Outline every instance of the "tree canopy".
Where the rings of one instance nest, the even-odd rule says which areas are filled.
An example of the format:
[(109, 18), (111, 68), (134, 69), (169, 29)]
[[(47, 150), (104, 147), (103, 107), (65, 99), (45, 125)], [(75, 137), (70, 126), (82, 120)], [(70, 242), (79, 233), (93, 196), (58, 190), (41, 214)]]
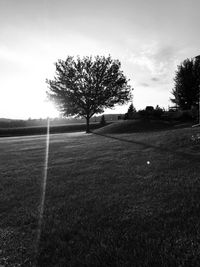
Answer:
[(56, 69), (56, 74), (53, 80), (48, 80), (46, 81), (49, 86), (49, 90), (47, 93), (50, 99), (54, 101), (64, 116), (80, 116), (86, 118), (87, 126), (86, 131), (89, 132), (89, 119), (95, 114), (103, 112), (105, 108), (113, 108), (117, 104), (123, 104), (127, 102), (131, 99), (131, 88), (126, 77), (121, 69), (121, 64), (119, 60), (113, 60), (110, 56), (106, 57), (103, 56), (76, 58), (69, 56), (64, 60), (59, 60), (55, 63)]
[(174, 78), (175, 85), (172, 91), (174, 98), (171, 99), (172, 102), (175, 103), (178, 108), (182, 110), (188, 110), (195, 106), (199, 105), (198, 104), (200, 85), (200, 56), (199, 56), (192, 59), (187, 59), (185, 60), (179, 65)]

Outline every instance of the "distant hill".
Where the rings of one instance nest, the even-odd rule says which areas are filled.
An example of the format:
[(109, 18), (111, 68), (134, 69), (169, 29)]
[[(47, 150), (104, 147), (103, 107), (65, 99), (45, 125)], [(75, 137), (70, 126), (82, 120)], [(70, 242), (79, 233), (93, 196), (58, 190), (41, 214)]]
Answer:
[[(0, 128), (7, 128), (26, 127), (45, 126), (47, 125), (47, 119), (36, 119), (20, 120), (4, 118), (0, 118)], [(72, 118), (68, 117), (70, 118), (51, 118), (50, 122), (51, 126), (55, 126), (72, 124), (76, 124), (85, 123), (85, 119), (83, 118)], [(104, 114), (105, 120), (108, 122), (112, 121), (116, 121), (124, 116), (122, 115), (124, 114)], [(97, 115), (99, 116), (93, 116), (90, 121), (91, 123), (94, 122), (100, 122), (102, 115)]]
[(0, 118), (0, 128), (8, 128), (21, 127), (25, 127), (26, 125), (26, 121), (24, 120), (16, 120), (4, 118)]

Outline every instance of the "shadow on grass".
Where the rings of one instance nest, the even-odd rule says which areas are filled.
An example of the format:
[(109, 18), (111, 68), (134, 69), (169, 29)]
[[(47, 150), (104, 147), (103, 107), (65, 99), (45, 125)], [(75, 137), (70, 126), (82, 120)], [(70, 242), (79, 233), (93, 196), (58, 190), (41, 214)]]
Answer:
[(97, 135), (108, 138), (123, 142), (129, 143), (131, 144), (135, 144), (143, 146), (145, 148), (152, 148), (159, 151), (160, 152), (165, 153), (169, 153), (175, 156), (189, 160), (196, 161), (194, 162), (199, 162), (199, 155), (190, 154), (185, 152), (175, 151), (172, 149), (167, 148), (163, 148), (159, 146), (154, 145), (139, 141), (134, 140), (129, 140), (122, 138), (105, 134), (98, 133), (92, 132), (91, 132), (92, 134)]

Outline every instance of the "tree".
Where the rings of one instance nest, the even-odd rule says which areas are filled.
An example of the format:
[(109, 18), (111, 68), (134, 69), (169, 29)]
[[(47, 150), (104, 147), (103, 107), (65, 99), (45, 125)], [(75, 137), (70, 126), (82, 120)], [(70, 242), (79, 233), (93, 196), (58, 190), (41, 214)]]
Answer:
[(178, 69), (176, 72), (174, 80), (175, 84), (174, 88), (172, 91), (173, 96), (175, 97), (170, 100), (181, 110), (188, 110), (198, 105), (199, 94), (200, 86), (200, 56), (197, 57), (192, 59), (187, 59), (182, 62), (178, 67)]
[(134, 104), (131, 104), (128, 109), (128, 114), (132, 115), (133, 114), (137, 111), (136, 110), (134, 106), (132, 105)]
[(134, 104), (130, 104), (130, 105), (126, 114), (125, 115), (125, 119), (133, 119), (136, 112), (136, 110), (134, 106), (132, 105)]
[(113, 108), (117, 104), (123, 104), (131, 99), (131, 88), (128, 84), (128, 81), (121, 69), (121, 63), (117, 60), (113, 60), (110, 56), (106, 57), (102, 56), (96, 56), (94, 59), (93, 56), (73, 59), (75, 57), (68, 56), (65, 61), (59, 60), (55, 63), (56, 69), (56, 75), (53, 80), (48, 80), (46, 81), (49, 86), (49, 90), (47, 93), (50, 99), (54, 101), (64, 116), (78, 116), (85, 117), (86, 121), (86, 132), (89, 132), (89, 122), (91, 117), (95, 114), (104, 112), (104, 108)]

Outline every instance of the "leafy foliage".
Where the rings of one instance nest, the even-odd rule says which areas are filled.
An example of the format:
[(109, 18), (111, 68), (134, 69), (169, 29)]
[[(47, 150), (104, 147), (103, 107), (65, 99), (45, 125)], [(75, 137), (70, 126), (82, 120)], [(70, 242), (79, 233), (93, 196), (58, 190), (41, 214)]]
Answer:
[(92, 57), (83, 57), (82, 60), (79, 56), (75, 61), (74, 57), (68, 56), (66, 60), (59, 60), (56, 64), (56, 75), (53, 80), (46, 80), (49, 86), (49, 90), (48, 94), (51, 100), (55, 102), (62, 113), (67, 116), (71, 116), (78, 115), (86, 118), (87, 122), (87, 131), (89, 131), (89, 120), (94, 114), (103, 112), (104, 108), (113, 108), (115, 104), (125, 104), (131, 97), (131, 88), (128, 84), (128, 80), (120, 69), (121, 67), (119, 60), (113, 60), (111, 57), (97, 56), (93, 59)]
[(193, 59), (187, 59), (182, 62), (178, 67), (174, 80), (175, 84), (174, 88), (172, 92), (172, 93), (174, 97), (170, 100), (177, 105), (179, 109), (184, 110), (188, 110), (198, 105), (199, 92), (200, 88), (200, 56), (199, 56)]

